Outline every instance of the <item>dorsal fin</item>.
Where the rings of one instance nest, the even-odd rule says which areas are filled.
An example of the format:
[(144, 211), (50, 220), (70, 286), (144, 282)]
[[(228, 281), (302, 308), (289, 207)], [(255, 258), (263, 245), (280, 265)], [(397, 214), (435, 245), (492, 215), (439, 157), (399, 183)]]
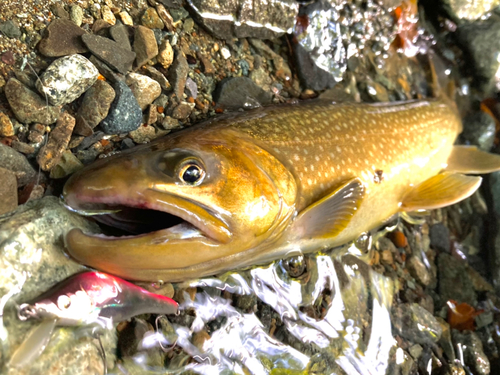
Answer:
[(359, 207), (362, 201), (364, 194), (364, 186), (358, 178), (354, 178), (314, 203), (303, 210), (296, 218), (291, 229), (294, 237), (299, 238), (307, 238), (334, 237), (346, 228)]
[(479, 177), (466, 176), (458, 173), (445, 172), (432, 177), (411, 189), (406, 195), (402, 201), (401, 210), (409, 212), (410, 211), (441, 208), (458, 202), (470, 196), (477, 190), (483, 180)]
[(485, 174), (500, 170), (500, 155), (497, 155), (482, 151), (473, 146), (454, 146), (447, 162), (446, 171), (468, 174)]

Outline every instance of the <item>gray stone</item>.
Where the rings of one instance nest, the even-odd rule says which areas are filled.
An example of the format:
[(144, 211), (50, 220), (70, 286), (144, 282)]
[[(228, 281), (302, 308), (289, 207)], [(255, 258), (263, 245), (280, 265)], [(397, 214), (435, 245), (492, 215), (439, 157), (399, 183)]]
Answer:
[(152, 29), (163, 29), (164, 25), (163, 21), (162, 20), (159, 16), (155, 8), (150, 7), (146, 9), (141, 18), (141, 24), (146, 27)]
[(99, 36), (86, 34), (82, 36), (82, 40), (91, 52), (97, 57), (119, 72), (125, 74), (132, 69), (133, 63), (136, 57), (135, 53), (123, 47), (115, 41)]
[(141, 125), (142, 117), (142, 111), (133, 93), (125, 83), (121, 81), (117, 81), (113, 86), (115, 90), (116, 95), (107, 117), (101, 122), (101, 129), (107, 134), (116, 134), (127, 133), (136, 129)]
[(186, 93), (191, 97), (194, 99), (196, 99), (198, 95), (198, 88), (196, 83), (197, 82), (193, 81), (189, 76), (186, 81)]
[(431, 226), (429, 231), (430, 241), (430, 246), (435, 250), (444, 252), (449, 253), (450, 251), (450, 233), (448, 228), (441, 223), (438, 223)]
[(129, 73), (126, 78), (126, 83), (132, 91), (137, 100), (138, 103), (142, 110), (143, 110), (155, 100), (161, 93), (162, 89), (159, 83), (155, 80), (147, 76), (136, 73)]
[(309, 52), (302, 46), (298, 44), (294, 46), (295, 59), (297, 66), (299, 78), (304, 87), (310, 89), (317, 91), (333, 88), (338, 83), (331, 74), (317, 66), (311, 57)]
[(189, 70), (189, 66), (185, 57), (183, 53), (179, 52), (174, 60), (173, 64), (169, 69), (168, 78), (173, 87), (175, 94), (181, 101), (184, 91)]
[(481, 340), (475, 332), (468, 331), (460, 332), (456, 330), (452, 330), (452, 338), (455, 346), (460, 345), (463, 351), (463, 357), (466, 365), (471, 368), (473, 374), (484, 375), (490, 374), (490, 363), (488, 358), (483, 351), (483, 346)]
[(465, 263), (446, 253), (441, 253), (438, 257), (438, 268), (439, 290), (439, 294), (443, 303), (451, 299), (457, 301), (458, 303), (463, 302), (475, 306), (477, 302), (477, 296), (473, 284), (468, 275)]
[(132, 49), (129, 37), (129, 30), (128, 26), (122, 24), (118, 24), (109, 28), (109, 32), (114, 41), (116, 42), (123, 48), (131, 51)]
[(83, 139), (76, 148), (77, 151), (85, 150), (86, 149), (98, 142), (104, 137), (104, 133), (100, 131), (99, 131)]
[(86, 58), (78, 54), (63, 57), (56, 60), (51, 64), (41, 76), (36, 85), (38, 90), (42, 95), (46, 95), (49, 101), (53, 105), (61, 105), (73, 102), (76, 99), (94, 84), (99, 74), (97, 68)]
[(0, 158), (2, 167), (15, 173), (18, 182), (18, 186), (23, 187), (34, 179), (37, 175), (37, 171), (33, 167), (28, 161), (24, 155), (18, 152), (12, 148), (0, 143)]
[(143, 65), (153, 58), (158, 55), (158, 45), (155, 36), (154, 32), (150, 29), (146, 27), (142, 26), (137, 26), (135, 30), (134, 36), (134, 40), (133, 49), (137, 55), (136, 60), (136, 66), (139, 67)]
[(13, 21), (11, 20), (7, 20), (7, 21), (0, 23), (0, 32), (9, 38), (18, 38), (21, 36), (21, 32), (18, 25)]
[(184, 120), (188, 118), (192, 111), (192, 108), (188, 103), (182, 102), (174, 108), (172, 112), (172, 118), (180, 120)]
[(153, 126), (147, 125), (143, 125), (145, 126), (141, 126), (136, 130), (130, 132), (129, 135), (133, 141), (137, 144), (142, 144), (151, 142), (151, 141), (157, 137), (155, 128)]
[(19, 121), (25, 124), (27, 124), (35, 122), (45, 124), (53, 124), (57, 119), (60, 112), (60, 107), (52, 106), (48, 105), (40, 96), (25, 86), (15, 78), (11, 78), (7, 83), (4, 89), (5, 94), (11, 108)]
[(112, 86), (108, 83), (98, 79), (91, 88), (86, 92), (81, 105), (76, 116), (76, 120), (75, 133), (86, 136), (91, 135), (93, 130), (108, 114), (111, 105), (115, 97), (115, 92)]
[(416, 256), (411, 256), (407, 263), (407, 267), (411, 275), (421, 284), (425, 286), (429, 285), (431, 278), (429, 271), (423, 262)]
[(57, 57), (80, 53), (88, 52), (87, 48), (83, 43), (81, 39), (82, 35), (87, 34), (84, 30), (76, 25), (68, 19), (55, 19), (49, 24), (45, 30), (46, 36), (42, 39), (38, 45), (39, 51), (44, 55), (50, 57)]
[(162, 89), (163, 90), (168, 91), (172, 88), (169, 82), (164, 75), (160, 71), (155, 68), (151, 66), (147, 66), (146, 65), (145, 70), (152, 79), (159, 83)]
[(75, 124), (75, 120), (69, 113), (65, 112), (59, 118), (54, 129), (49, 134), (47, 142), (40, 150), (36, 159), (42, 170), (47, 171), (51, 169), (58, 163), (63, 153), (68, 146)]
[[(280, 0), (265, 2), (253, 2), (249, 3), (243, 0), (212, 0), (208, 1), (200, 0), (187, 0), (198, 22), (205, 26), (209, 31), (217, 37), (222, 39), (243, 38), (250, 37), (264, 39), (269, 39), (278, 37), (289, 31), (293, 27), (298, 11), (298, 3), (291, 0)], [(177, 10), (170, 9), (173, 19), (181, 18), (176, 14)], [(209, 14), (217, 16), (205, 16)]]
[(439, 323), (430, 312), (417, 304), (405, 303), (394, 308), (392, 316), (392, 324), (397, 333), (409, 341), (423, 345), (431, 345), (437, 342), (440, 338), (442, 333), (442, 329)]
[(490, 151), (493, 145), (495, 137), (496, 129), (495, 119), (490, 115), (482, 111), (478, 111), (466, 117), (463, 121), (463, 131), (460, 136), (464, 143), (478, 146), (481, 150)]
[(56, 179), (63, 178), (70, 175), (83, 168), (84, 166), (71, 151), (68, 150), (63, 153), (59, 161), (50, 171), (50, 177)]
[(17, 181), (16, 174), (9, 170), (0, 167), (0, 174), (2, 177), (0, 181), (0, 215), (10, 212), (16, 209), (18, 205), (17, 186)]
[(217, 106), (228, 109), (252, 108), (261, 105), (271, 104), (272, 98), (272, 94), (263, 90), (254, 83), (250, 78), (244, 77), (233, 77), (231, 78), (226, 78), (219, 83), (213, 95), (214, 100), (217, 104)]
[(457, 22), (464, 21), (474, 21), (479, 19), (486, 13), (492, 10), (500, 4), (500, 0), (440, 0), (441, 5), (445, 10), (453, 21)]

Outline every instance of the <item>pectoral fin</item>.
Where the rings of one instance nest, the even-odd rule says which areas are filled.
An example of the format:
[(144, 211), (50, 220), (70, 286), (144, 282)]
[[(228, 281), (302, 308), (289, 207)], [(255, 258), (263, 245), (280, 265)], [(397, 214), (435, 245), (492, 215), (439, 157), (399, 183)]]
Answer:
[(332, 192), (303, 210), (295, 220), (292, 228), (292, 232), (296, 238), (309, 238), (334, 237), (347, 227), (347, 226), (359, 207), (363, 198), (364, 192), (364, 187), (358, 178), (356, 178), (344, 184)]
[(479, 150), (474, 146), (454, 146), (447, 162), (448, 166), (444, 169), (449, 172), (454, 172), (468, 174), (485, 174), (500, 170), (500, 156)]
[(457, 173), (444, 172), (433, 177), (414, 187), (407, 193), (402, 202), (401, 211), (413, 211), (427, 209), (434, 209), (444, 207), (458, 202), (470, 196), (477, 190), (481, 183), (482, 177), (472, 177)]

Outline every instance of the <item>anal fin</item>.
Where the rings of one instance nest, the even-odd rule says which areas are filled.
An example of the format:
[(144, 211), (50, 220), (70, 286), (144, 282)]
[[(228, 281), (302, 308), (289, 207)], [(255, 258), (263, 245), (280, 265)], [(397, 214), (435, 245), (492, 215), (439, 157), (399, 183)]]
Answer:
[(357, 177), (345, 183), (327, 195), (301, 211), (295, 220), (291, 229), (295, 238), (309, 238), (334, 237), (345, 229), (358, 209), (362, 201), (364, 194), (364, 186)]
[(466, 174), (485, 174), (500, 170), (500, 155), (497, 155), (482, 151), (473, 146), (454, 146), (447, 162), (448, 166), (444, 169), (449, 172), (463, 173)]
[(401, 210), (406, 212), (439, 208), (454, 204), (472, 195), (480, 186), (482, 178), (478, 177), (467, 176), (457, 173), (445, 172), (432, 177), (411, 189), (405, 196), (402, 202)]

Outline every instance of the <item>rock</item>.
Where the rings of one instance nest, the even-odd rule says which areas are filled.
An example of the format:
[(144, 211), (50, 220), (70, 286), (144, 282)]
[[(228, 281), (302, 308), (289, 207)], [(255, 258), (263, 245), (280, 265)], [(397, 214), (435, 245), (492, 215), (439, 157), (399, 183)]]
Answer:
[(159, 63), (166, 69), (172, 64), (174, 57), (174, 53), (172, 48), (167, 38), (164, 38), (160, 46), (159, 51), (157, 58)]
[(135, 30), (134, 36), (134, 40), (133, 49), (137, 55), (136, 60), (136, 66), (139, 67), (143, 65), (153, 58), (158, 55), (158, 47), (154, 33), (151, 29), (143, 26), (137, 26)]
[(442, 0), (440, 2), (441, 7), (445, 10), (454, 22), (459, 23), (462, 21), (475, 21), (482, 17), (485, 13), (489, 12), (499, 5), (500, 5), (500, 0)]
[(127, 133), (136, 129), (140, 126), (142, 119), (142, 111), (133, 93), (125, 83), (121, 81), (117, 81), (113, 86), (116, 94), (115, 98), (110, 108), (108, 115), (101, 123), (101, 127), (106, 134), (116, 134)]
[(47, 36), (41, 40), (38, 46), (39, 51), (44, 55), (50, 57), (57, 57), (80, 53), (88, 52), (87, 47), (82, 43), (81, 36), (87, 33), (68, 19), (55, 19), (49, 24), (45, 30)]
[(166, 130), (172, 130), (180, 127), (181, 126), (178, 120), (173, 118), (174, 117), (166, 116), (165, 117), (162, 122), (162, 127)]
[(163, 4), (157, 4), (156, 7), (157, 12), (159, 16), (163, 22), (165, 27), (168, 31), (173, 32), (175, 31), (174, 21), (172, 17), (168, 11)]
[(187, 77), (189, 70), (189, 66), (185, 57), (180, 51), (176, 57), (172, 65), (169, 70), (168, 74), (168, 78), (172, 85), (177, 98), (182, 99), (186, 83)]
[(147, 76), (136, 73), (129, 73), (126, 78), (126, 83), (132, 91), (137, 100), (138, 103), (142, 110), (143, 110), (155, 100), (161, 93), (162, 89), (159, 83)]
[(338, 83), (331, 74), (317, 66), (311, 57), (309, 52), (305, 48), (298, 44), (294, 45), (295, 59), (297, 66), (299, 78), (304, 87), (312, 90), (319, 91), (332, 88)]
[(97, 57), (109, 65), (118, 72), (125, 74), (131, 69), (136, 56), (135, 52), (133, 52), (122, 47), (116, 42), (106, 38), (94, 35), (87, 34), (82, 36), (82, 40), (91, 52)]
[(189, 33), (193, 30), (194, 24), (195, 24), (193, 19), (192, 18), (188, 18), (184, 21), (183, 28), (184, 32)]
[(84, 150), (88, 148), (98, 142), (104, 137), (104, 133), (100, 131), (89, 136), (84, 138), (76, 147), (76, 150), (79, 151)]
[(135, 25), (132, 18), (127, 11), (124, 10), (119, 13), (120, 18), (124, 25), (131, 26)]
[(0, 32), (4, 35), (9, 38), (19, 38), (21, 35), (21, 31), (19, 27), (15, 22), (11, 20), (7, 20), (7, 21), (0, 23)]
[(157, 107), (155, 104), (150, 104), (152, 105), (149, 105), (146, 115), (146, 123), (147, 125), (151, 125), (157, 122), (158, 118), (158, 114)]
[(475, 307), (477, 303), (477, 296), (473, 284), (468, 275), (465, 263), (446, 253), (441, 253), (438, 257), (438, 263), (439, 293), (442, 300), (442, 304), (451, 299), (457, 301), (458, 303), (465, 302)]
[(92, 28), (92, 34), (100, 36), (107, 37), (109, 33), (109, 28), (110, 30), (111, 26), (109, 23), (102, 19), (98, 19), (93, 23)]
[(14, 135), (15, 134), (13, 125), (10, 119), (5, 113), (1, 112), (0, 113), (0, 137), (10, 137)]
[(45, 124), (52, 124), (57, 120), (61, 108), (48, 105), (40, 96), (26, 87), (21, 82), (14, 78), (11, 78), (7, 83), (4, 90), (8, 101), (11, 108), (19, 121), (25, 124), (28, 124), (34, 122)]
[(51, 6), (51, 10), (57, 17), (65, 19), (69, 19), (69, 14), (64, 7), (64, 5), (60, 3), (55, 3)]
[(17, 186), (17, 181), (16, 174), (9, 170), (0, 167), (0, 175), (3, 177), (0, 181), (0, 215), (2, 215), (12, 211), (16, 209), (18, 205)]
[(116, 18), (108, 5), (103, 5), (101, 9), (101, 11), (102, 19), (111, 25), (115, 25), (116, 23)]
[(35, 152), (35, 148), (32, 146), (26, 143), (15, 140), (12, 141), (11, 147), (15, 150), (23, 154), (29, 155)]
[(411, 275), (421, 284), (425, 286), (429, 285), (431, 278), (429, 271), (422, 261), (416, 256), (411, 256), (407, 263), (407, 267)]
[(81, 105), (76, 116), (76, 120), (75, 133), (78, 134), (87, 136), (92, 134), (93, 129), (107, 116), (111, 105), (115, 97), (115, 92), (112, 86), (106, 82), (98, 79), (91, 88), (86, 92)]
[(162, 20), (159, 16), (155, 8), (150, 7), (146, 9), (141, 18), (141, 24), (146, 27), (152, 29), (163, 29), (164, 25), (164, 24)]
[(186, 85), (185, 90), (188, 96), (193, 97), (191, 98), (196, 99), (198, 95), (198, 88), (196, 83), (197, 82), (193, 81), (189, 76), (186, 81)]
[(250, 78), (244, 77), (231, 77), (223, 80), (218, 84), (213, 96), (214, 100), (217, 104), (217, 106), (227, 109), (251, 108), (256, 106), (270, 104), (272, 100), (272, 94), (263, 90), (254, 83)]
[(449, 230), (443, 223), (438, 223), (431, 226), (429, 231), (430, 241), (430, 245), (434, 250), (443, 252), (450, 253), (450, 234)]
[(121, 151), (122, 150), (126, 150), (135, 147), (135, 143), (129, 138), (125, 138), (122, 142), (120, 146)]
[(439, 323), (430, 312), (417, 304), (405, 303), (395, 307), (393, 311), (393, 317), (392, 321), (394, 329), (403, 337), (411, 342), (423, 345), (431, 345), (437, 342), (440, 338), (442, 333), (442, 329)]
[(8, 170), (14, 172), (17, 178), (18, 184), (19, 187), (23, 187), (30, 182), (37, 176), (37, 172), (28, 161), (25, 156), (11, 148), (1, 143), (0, 144), (0, 153), (1, 167)]
[(84, 166), (80, 161), (71, 151), (67, 150), (62, 155), (59, 162), (50, 170), (50, 178), (58, 179), (66, 177), (83, 168)]
[(452, 338), (456, 346), (460, 345), (463, 352), (463, 358), (466, 365), (471, 368), (473, 374), (486, 375), (490, 374), (490, 363), (483, 350), (483, 346), (481, 340), (475, 332), (468, 331), (460, 332), (456, 330), (452, 330)]
[(146, 66), (145, 69), (149, 76), (161, 85), (162, 90), (168, 91), (172, 88), (169, 82), (163, 74), (152, 66)]
[(76, 99), (95, 83), (99, 74), (97, 68), (87, 59), (81, 55), (76, 54), (57, 59), (51, 64), (41, 76), (36, 85), (37, 89), (42, 95), (46, 95), (49, 101), (53, 105), (61, 105), (73, 102)]
[(1, 61), (6, 64), (9, 65), (14, 65), (15, 61), (15, 58), (13, 52), (9, 50), (2, 53), (1, 57)]
[[(189, 12), (185, 9), (182, 7), (178, 6), (176, 7), (168, 7), (170, 8), (170, 12), (175, 23), (176, 23), (185, 19), (189, 16)], [(165, 4), (164, 0), (163, 3)]]
[(157, 137), (155, 128), (154, 127), (149, 125), (144, 125), (146, 126), (141, 126), (136, 130), (133, 131), (129, 133), (129, 135), (136, 144), (142, 144), (151, 142), (151, 141)]
[(189, 0), (188, 3), (192, 10), (198, 22), (205, 26), (212, 34), (221, 39), (244, 38), (248, 37), (264, 39), (270, 39), (278, 37), (282, 35), (293, 27), (298, 11), (298, 3), (290, 0), (280, 0), (269, 2), (256, 2), (248, 3), (243, 0), (216, 0), (207, 2), (202, 0)]
[(83, 19), (83, 10), (80, 6), (76, 5), (71, 5), (69, 15), (72, 22), (78, 26), (78, 27), (82, 25)]
[(64, 151), (68, 146), (73, 129), (75, 125), (75, 119), (65, 111), (59, 118), (54, 129), (50, 132), (47, 143), (41, 148), (37, 156), (37, 161), (43, 171), (47, 171), (49, 170), (58, 163)]
[(180, 120), (184, 120), (188, 118), (192, 111), (192, 107), (187, 103), (182, 102), (174, 108), (172, 112), (172, 118)]
[(210, 58), (198, 51), (197, 54), (198, 59), (200, 60), (203, 70), (204, 73), (207, 74), (213, 74), (215, 73), (215, 69), (213, 65), (210, 60)]
[(496, 129), (495, 119), (490, 115), (482, 111), (478, 111), (466, 117), (463, 121), (463, 131), (460, 136), (464, 143), (478, 146), (482, 150), (489, 152), (493, 146), (495, 137)]
[(129, 32), (127, 26), (119, 24), (119, 25), (112, 26), (109, 30), (110, 35), (113, 39), (115, 41), (123, 48), (131, 51), (132, 49), (129, 37)]
[(368, 95), (371, 100), (375, 102), (389, 102), (389, 98), (387, 90), (384, 86), (377, 82), (367, 80), (360, 83), (360, 90), (364, 90)]
[(486, 93), (494, 90), (498, 91), (500, 88), (500, 78), (497, 74), (500, 67), (500, 61), (498, 61), (496, 52), (500, 47), (500, 23), (493, 19), (489, 19), (485, 21), (472, 23), (463, 25), (458, 28), (455, 34), (458, 38), (458, 42), (470, 59), (470, 64), (474, 73), (479, 81), (480, 89)]

